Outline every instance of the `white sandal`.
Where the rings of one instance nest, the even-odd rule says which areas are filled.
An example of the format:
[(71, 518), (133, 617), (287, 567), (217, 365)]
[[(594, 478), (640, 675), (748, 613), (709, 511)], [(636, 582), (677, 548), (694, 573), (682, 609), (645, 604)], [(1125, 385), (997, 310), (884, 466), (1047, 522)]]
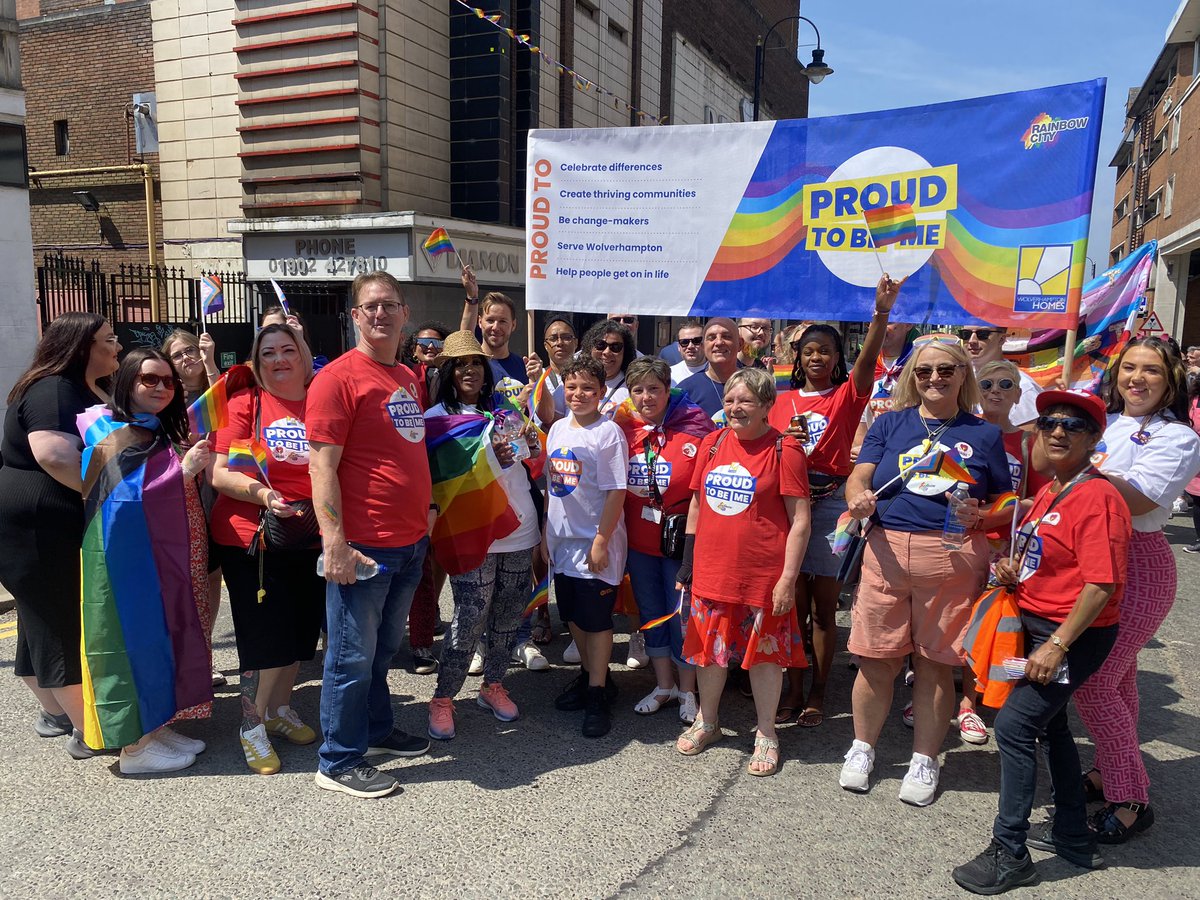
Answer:
[(678, 700), (680, 695), (677, 686), (674, 685), (668, 689), (657, 687), (649, 694), (636, 704), (634, 708), (635, 712), (642, 715), (648, 715), (656, 713), (665, 705), (674, 700)]
[(679, 713), (681, 721), (688, 725), (693, 724), (699, 713), (697, 693), (689, 691), (678, 691), (679, 707)]

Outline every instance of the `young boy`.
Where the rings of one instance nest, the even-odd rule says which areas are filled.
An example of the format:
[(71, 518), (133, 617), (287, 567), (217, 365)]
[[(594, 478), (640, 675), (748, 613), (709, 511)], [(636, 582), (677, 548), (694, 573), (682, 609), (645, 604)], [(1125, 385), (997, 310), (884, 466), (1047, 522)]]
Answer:
[(619, 426), (599, 413), (599, 405), (606, 389), (602, 364), (589, 357), (570, 359), (560, 370), (568, 416), (554, 423), (547, 438), (548, 457), (546, 471), (549, 491), (545, 543), (552, 571), (560, 614), (567, 623), (581, 655), (582, 672), (554, 702), (558, 710), (585, 710), (582, 735), (599, 738), (610, 730), (609, 702), (616, 688), (606, 683), (613, 644), (613, 610), (626, 562), (627, 542), (623, 508), (626, 487), (627, 443)]

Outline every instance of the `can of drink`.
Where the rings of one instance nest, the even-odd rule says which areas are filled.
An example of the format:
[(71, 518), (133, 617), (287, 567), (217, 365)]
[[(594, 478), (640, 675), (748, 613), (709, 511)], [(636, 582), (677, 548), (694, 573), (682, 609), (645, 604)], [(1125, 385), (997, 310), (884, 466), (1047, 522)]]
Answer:
[(806, 427), (806, 418), (802, 415), (793, 415), (790, 420), (790, 426), (794, 428), (802, 428)]

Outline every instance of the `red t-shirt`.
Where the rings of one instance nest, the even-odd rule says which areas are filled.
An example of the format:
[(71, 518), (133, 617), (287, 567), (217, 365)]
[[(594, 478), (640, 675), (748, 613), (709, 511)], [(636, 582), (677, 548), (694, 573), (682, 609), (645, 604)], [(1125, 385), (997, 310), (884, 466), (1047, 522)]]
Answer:
[(343, 447), (338, 473), (341, 492), (343, 525), (347, 540), (372, 547), (393, 548), (412, 545), (426, 535), (432, 483), (425, 448), (425, 423), (420, 402), (423, 387), (415, 373), (403, 364), (384, 366), (358, 350), (351, 350), (324, 367), (313, 380), (308, 396), (307, 423), (310, 442)]
[(859, 392), (852, 377), (842, 384), (822, 392), (785, 391), (779, 394), (769, 416), (770, 425), (781, 432), (786, 430), (793, 415), (804, 415), (807, 421), (809, 440), (804, 444), (808, 469), (828, 475), (847, 476), (851, 473), (850, 451), (857, 428), (869, 399), (868, 395)]
[(1037, 529), (1028, 550), (1021, 559), (1020, 580), (1016, 596), (1019, 608), (1058, 623), (1065, 620), (1086, 583), (1117, 585), (1112, 598), (1092, 624), (1097, 627), (1117, 623), (1127, 570), (1127, 549), (1132, 530), (1130, 511), (1118, 491), (1103, 478), (1092, 478), (1076, 486), (1045, 515), (1055, 497), (1047, 487), (1040, 491), (1018, 534), (1018, 548), (1023, 546), (1036, 525)]
[[(284, 400), (264, 391), (259, 391), (261, 410), (259, 439), (268, 451), (267, 471), (271, 486), (287, 501), (311, 499), (311, 485), (308, 468), (309, 448), (304, 421), (306, 400)], [(248, 547), (257, 528), (263, 506), (218, 493), (211, 515), (211, 530), (214, 541), (221, 545)], [(254, 391), (246, 391), (229, 400), (229, 423), (217, 432), (213, 445), (216, 453), (227, 454), (232, 441), (248, 439), (254, 437)]]
[[(655, 451), (654, 464), (664, 515), (686, 513), (692, 496), (692, 478), (702, 438), (673, 430), (667, 435), (665, 444), (659, 449), (657, 441), (652, 439), (651, 448)], [(629, 549), (660, 557), (662, 524), (643, 518), (643, 510), (648, 509), (650, 504), (649, 493), (648, 468), (643, 441), (638, 441), (636, 445), (630, 447), (627, 476), (627, 491), (624, 507)]]
[[(700, 513), (696, 533), (692, 581), (694, 593), (707, 599), (770, 608), (772, 592), (782, 572), (786, 539), (790, 527), (783, 496), (809, 498), (806, 457), (798, 441), (784, 438), (781, 453), (775, 448), (780, 433), (772, 428), (762, 437), (743, 444), (732, 430), (722, 430), (706, 436), (698, 450), (690, 489), (699, 494)], [(722, 434), (726, 434), (712, 458), (709, 452)]]
[[(1014, 492), (1020, 492), (1020, 486), (1025, 467), (1022, 440), (1028, 440), (1031, 444), (1037, 437), (1029, 432), (1016, 431), (1003, 434), (1003, 443), (1012, 480)], [(1042, 488), (1053, 480), (1039, 472), (1030, 465), (1026, 480), (1025, 492), (1021, 494), (1022, 498), (1035, 496)], [(1029, 455), (1032, 456), (1031, 446)]]

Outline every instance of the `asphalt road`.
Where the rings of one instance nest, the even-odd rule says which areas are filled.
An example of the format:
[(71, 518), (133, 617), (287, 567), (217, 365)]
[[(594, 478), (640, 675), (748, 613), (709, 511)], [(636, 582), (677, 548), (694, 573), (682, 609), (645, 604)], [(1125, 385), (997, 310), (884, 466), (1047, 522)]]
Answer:
[[(320, 791), (312, 784), (316, 749), (278, 744), (284, 771), (272, 777), (254, 776), (244, 765), (237, 739), (236, 657), (227, 613), (217, 628), (216, 662), (232, 683), (219, 691), (213, 720), (179, 729), (210, 743), (193, 768), (165, 777), (121, 777), (114, 756), (75, 763), (62, 749), (62, 740), (35, 737), (33, 699), (14, 677), (0, 678), (0, 896), (25, 897), (607, 897), (612, 895), (711, 897), (963, 897), (948, 872), (987, 845), (1000, 772), (994, 742), (979, 748), (947, 739), (939, 800), (925, 810), (906, 807), (896, 796), (911, 750), (911, 735), (898, 716), (908, 692), (899, 687), (895, 712), (879, 744), (875, 786), (866, 797), (840, 791), (836, 779), (851, 736), (847, 656), (840, 654), (823, 727), (782, 729), (783, 765), (774, 778), (753, 778), (744, 773), (754, 729), (751, 701), (727, 692), (722, 715), (727, 738), (700, 756), (686, 759), (672, 749), (680, 725), (673, 706), (652, 717), (636, 716), (631, 706), (652, 687), (649, 673), (615, 669), (621, 690), (612, 732), (598, 741), (579, 736), (579, 715), (554, 711), (551, 700), (571, 674), (559, 665), (566, 640), (560, 635), (547, 653), (556, 664), (547, 674), (513, 670), (508, 685), (524, 716), (505, 726), (474, 705), (478, 679), (470, 679), (458, 706), (458, 737), (418, 760), (383, 763), (403, 784), (403, 792), (370, 802)], [(1171, 617), (1141, 657), (1142, 735), (1158, 820), (1154, 827), (1125, 846), (1107, 850), (1108, 869), (1085, 873), (1054, 857), (1034, 853), (1042, 883), (1012, 895), (1023, 898), (1200, 898), (1200, 824), (1196, 786), (1200, 781), (1200, 557), (1179, 553), (1180, 593)], [(423, 731), (434, 677), (411, 675), (403, 649), (390, 679), (399, 725)], [(315, 664), (304, 667), (294, 706), (315, 726), (321, 674)], [(0, 668), (12, 670), (12, 613), (0, 617)], [(1192, 537), (1181, 515), (1167, 531), (1177, 550)], [(1080, 737), (1085, 764), (1092, 748)]]

